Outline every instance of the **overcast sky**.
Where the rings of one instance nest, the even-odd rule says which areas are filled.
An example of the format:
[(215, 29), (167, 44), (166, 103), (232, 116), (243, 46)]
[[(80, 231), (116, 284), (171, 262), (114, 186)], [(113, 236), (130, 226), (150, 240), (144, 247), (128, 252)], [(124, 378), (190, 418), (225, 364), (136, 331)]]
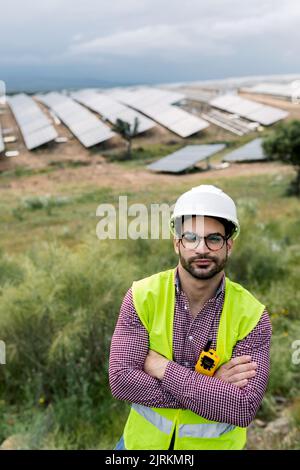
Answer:
[(54, 80), (70, 79), (111, 84), (168, 82), (249, 75), (300, 73), (299, 47), (300, 41), (300, 2), (296, 0), (257, 0), (245, 1), (235, 0), (24, 0), (0, 0), (0, 78), (13, 81), (46, 78)]

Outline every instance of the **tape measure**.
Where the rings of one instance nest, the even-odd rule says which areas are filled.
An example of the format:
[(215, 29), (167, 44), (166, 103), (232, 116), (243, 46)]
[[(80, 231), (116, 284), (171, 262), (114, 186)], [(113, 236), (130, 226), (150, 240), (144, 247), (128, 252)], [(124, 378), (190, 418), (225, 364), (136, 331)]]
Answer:
[(195, 367), (195, 371), (202, 374), (210, 376), (213, 376), (220, 361), (219, 357), (214, 349), (210, 348), (213, 339), (209, 339), (204, 349), (201, 353)]

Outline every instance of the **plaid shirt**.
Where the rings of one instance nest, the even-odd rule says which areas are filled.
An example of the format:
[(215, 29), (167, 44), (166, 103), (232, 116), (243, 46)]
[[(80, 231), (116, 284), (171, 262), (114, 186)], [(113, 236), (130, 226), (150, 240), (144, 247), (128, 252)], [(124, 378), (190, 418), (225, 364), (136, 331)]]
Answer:
[(111, 344), (109, 370), (109, 380), (113, 396), (118, 399), (151, 407), (163, 408), (188, 409), (207, 419), (245, 427), (254, 419), (266, 389), (270, 370), (270, 344), (272, 329), (268, 313), (264, 311), (256, 327), (242, 340), (235, 345), (232, 356), (250, 355), (257, 364), (256, 375), (248, 380), (248, 384), (241, 389), (234, 385), (194, 371), (195, 365), (209, 338), (213, 339), (211, 347), (215, 349), (219, 323), (224, 301), (225, 287), (225, 273), (213, 297), (207, 300), (194, 319), (191, 314), (187, 297), (181, 288), (177, 269), (175, 280), (175, 310), (173, 332), (173, 360), (168, 363), (162, 382), (145, 373), (143, 369), (149, 346), (148, 332), (142, 324), (134, 307), (131, 287), (124, 298)]

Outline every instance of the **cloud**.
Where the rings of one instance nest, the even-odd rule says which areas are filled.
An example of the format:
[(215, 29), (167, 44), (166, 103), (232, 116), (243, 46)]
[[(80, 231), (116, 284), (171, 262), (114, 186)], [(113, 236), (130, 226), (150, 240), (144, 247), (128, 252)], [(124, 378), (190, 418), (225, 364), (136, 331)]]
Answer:
[(277, 36), (280, 35), (279, 50), (286, 47), (284, 34), (288, 37), (297, 37), (300, 41), (298, 24), (300, 19), (300, 7), (299, 3), (291, 12), (290, 2), (280, 8), (269, 8), (277, 2), (270, 1), (255, 11), (250, 10), (248, 15), (242, 10), (235, 11), (233, 15), (228, 17), (228, 13), (223, 17), (221, 12), (207, 12), (207, 17), (201, 17), (197, 20), (193, 19), (172, 23), (161, 23), (149, 24), (130, 29), (123, 29), (82, 41), (72, 41), (66, 53), (73, 57), (88, 56), (94, 57), (102, 55), (120, 57), (142, 57), (146, 55), (156, 56), (160, 58), (179, 59), (189, 54), (198, 54), (215, 57), (232, 55), (239, 50), (241, 41), (248, 41), (247, 45), (249, 49), (256, 47), (263, 48), (266, 40), (274, 40), (277, 44)]
[(88, 41), (73, 43), (69, 49), (70, 54), (75, 56), (88, 54), (93, 55), (101, 54), (108, 55), (134, 57), (142, 56), (146, 54), (156, 54), (160, 57), (170, 55), (175, 57), (187, 52), (198, 51), (205, 55), (213, 54), (216, 55), (223, 55), (231, 52), (231, 47), (225, 44), (218, 44), (207, 35), (207, 33), (201, 25), (197, 24), (177, 25), (159, 24), (115, 33), (111, 35), (103, 36)]
[(30, 65), (71, 67), (75, 63), (84, 71), (85, 67), (98, 65), (102, 73), (110, 73), (119, 76), (125, 73), (136, 77), (144, 66), (144, 76), (153, 72), (166, 74), (172, 68), (172, 76), (187, 74), (194, 70), (198, 73), (228, 73), (242, 73), (245, 68), (252, 67), (258, 74), (267, 60), (279, 70), (285, 66), (298, 67), (298, 45), (300, 41), (300, 2), (296, 0), (253, 0), (247, 3), (236, 0), (162, 0), (86, 0), (82, 2), (67, 0), (42, 0), (44, 2), (11, 0), (6, 4), (5, 15), (0, 15), (0, 43), (1, 65)]
[(84, 34), (82, 33), (77, 33), (73, 35), (72, 40), (72, 41), (76, 42), (78, 41), (82, 41), (84, 37)]

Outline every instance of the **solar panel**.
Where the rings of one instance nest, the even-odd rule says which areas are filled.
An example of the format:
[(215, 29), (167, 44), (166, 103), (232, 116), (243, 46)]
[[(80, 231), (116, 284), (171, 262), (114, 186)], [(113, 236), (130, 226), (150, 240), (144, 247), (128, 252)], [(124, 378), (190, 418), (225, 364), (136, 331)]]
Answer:
[(56, 131), (52, 126), (48, 126), (41, 129), (39, 129), (32, 133), (24, 135), (24, 138), (26, 146), (29, 150), (36, 148), (46, 143), (47, 142), (54, 140), (57, 136), (57, 132)]
[(131, 91), (123, 89), (111, 89), (113, 90), (108, 90), (104, 93), (108, 94), (108, 95), (121, 103), (125, 104), (129, 106), (134, 107), (135, 102), (139, 99), (138, 95), (136, 94), (131, 90)]
[(94, 123), (89, 120), (85, 119), (85, 120), (78, 122), (74, 122), (72, 125), (72, 132), (77, 135), (83, 134), (89, 131), (95, 127)]
[(172, 126), (180, 121), (181, 121), (186, 117), (183, 110), (183, 112), (178, 108), (174, 108), (174, 109), (170, 106), (169, 105), (165, 105), (165, 107), (160, 110), (157, 110), (157, 112), (153, 111), (153, 108), (151, 108), (151, 111), (147, 111), (147, 108), (144, 108), (146, 112), (150, 112), (156, 117), (157, 117), (159, 113), (159, 119), (161, 124), (167, 126), (165, 127), (169, 127)]
[(82, 90), (71, 94), (71, 96), (76, 100), (97, 113), (115, 125), (117, 118), (129, 123), (132, 127), (133, 126), (137, 117), (139, 123), (137, 131), (138, 134), (146, 131), (154, 127), (156, 123), (134, 110), (129, 108), (110, 97), (104, 94), (101, 94), (94, 91), (86, 90)]
[(209, 125), (206, 121), (179, 108), (169, 103), (178, 101), (184, 97), (184, 95), (163, 90), (145, 88), (147, 89), (127, 90), (118, 89), (109, 91), (110, 95), (121, 102), (126, 104), (141, 112), (155, 121), (181, 137), (187, 137), (196, 133), (208, 127)]
[(246, 118), (252, 121), (258, 122), (263, 125), (267, 126), (279, 121), (287, 117), (289, 113), (280, 109), (259, 103), (251, 101), (236, 95), (227, 94), (227, 95), (220, 96), (210, 101), (210, 105), (217, 108), (222, 109), (228, 112), (233, 113)]
[(26, 135), (36, 131), (40, 129), (46, 128), (50, 128), (54, 129), (50, 122), (49, 121), (45, 116), (41, 116), (41, 118), (32, 118), (35, 119), (28, 122), (27, 120), (23, 125), (22, 123), (22, 128)]
[(118, 93), (120, 92), (123, 96), (127, 95), (127, 99), (131, 99), (132, 104), (139, 102), (139, 103), (143, 102), (145, 106), (151, 106), (157, 103), (162, 104), (172, 104), (177, 103), (185, 99), (185, 94), (161, 89), (154, 87), (138, 87), (131, 89), (127, 90), (121, 89), (114, 89), (110, 91)]
[(2, 135), (2, 129), (0, 124), (0, 153), (4, 151), (5, 149), (5, 147)]
[(87, 132), (83, 134), (81, 134), (80, 139), (83, 144), (87, 148), (109, 139), (115, 135), (112, 131), (108, 130), (102, 131), (102, 132), (97, 129), (92, 129)]
[(281, 117), (277, 116), (276, 121), (273, 110), (266, 107), (261, 109), (260, 109), (248, 114), (248, 119), (258, 122), (266, 126), (272, 125), (273, 123), (278, 121), (278, 120), (282, 119), (288, 115), (288, 113), (282, 112), (283, 113)]
[(160, 172), (167, 172), (178, 173), (183, 171), (188, 168), (192, 167), (197, 163), (224, 149), (226, 145), (222, 144), (211, 144), (209, 145), (193, 145), (187, 146), (147, 166), (147, 169)]
[(262, 144), (262, 138), (257, 138), (233, 151), (227, 154), (223, 159), (223, 161), (230, 162), (252, 161), (261, 160), (266, 160), (266, 157), (263, 151)]
[(45, 104), (50, 106), (57, 105), (65, 101), (65, 96), (56, 92), (49, 92), (49, 93), (41, 95), (41, 94), (36, 95), (36, 98), (40, 101), (42, 100)]
[(22, 93), (9, 97), (8, 98), (8, 102), (11, 109), (22, 134), (26, 146), (29, 151), (53, 140), (57, 137), (57, 133), (51, 122), (32, 98)]
[(291, 99), (295, 94), (295, 88), (292, 81), (292, 83), (282, 84), (284, 83), (261, 83), (251, 87), (245, 87), (241, 88), (241, 91), (249, 93), (259, 94), (263, 94), (281, 97)]
[(179, 122), (174, 123), (172, 126), (172, 131), (179, 135), (180, 137), (185, 138), (198, 132), (203, 129), (205, 129), (208, 125), (204, 120), (202, 125), (196, 116), (191, 115), (186, 117)]
[(153, 107), (150, 111), (146, 108), (141, 109), (146, 115), (150, 114), (152, 118), (162, 125), (181, 137), (187, 137), (196, 133), (208, 127), (209, 125), (206, 121), (181, 109), (171, 105), (164, 105), (163, 109), (158, 108), (154, 112)]
[(80, 104), (69, 97), (56, 92), (52, 92), (44, 95), (36, 95), (37, 99), (49, 107), (54, 114), (65, 124), (80, 142), (87, 148), (100, 143), (113, 137), (115, 133), (111, 131), (110, 127), (105, 124), (90, 111)]

